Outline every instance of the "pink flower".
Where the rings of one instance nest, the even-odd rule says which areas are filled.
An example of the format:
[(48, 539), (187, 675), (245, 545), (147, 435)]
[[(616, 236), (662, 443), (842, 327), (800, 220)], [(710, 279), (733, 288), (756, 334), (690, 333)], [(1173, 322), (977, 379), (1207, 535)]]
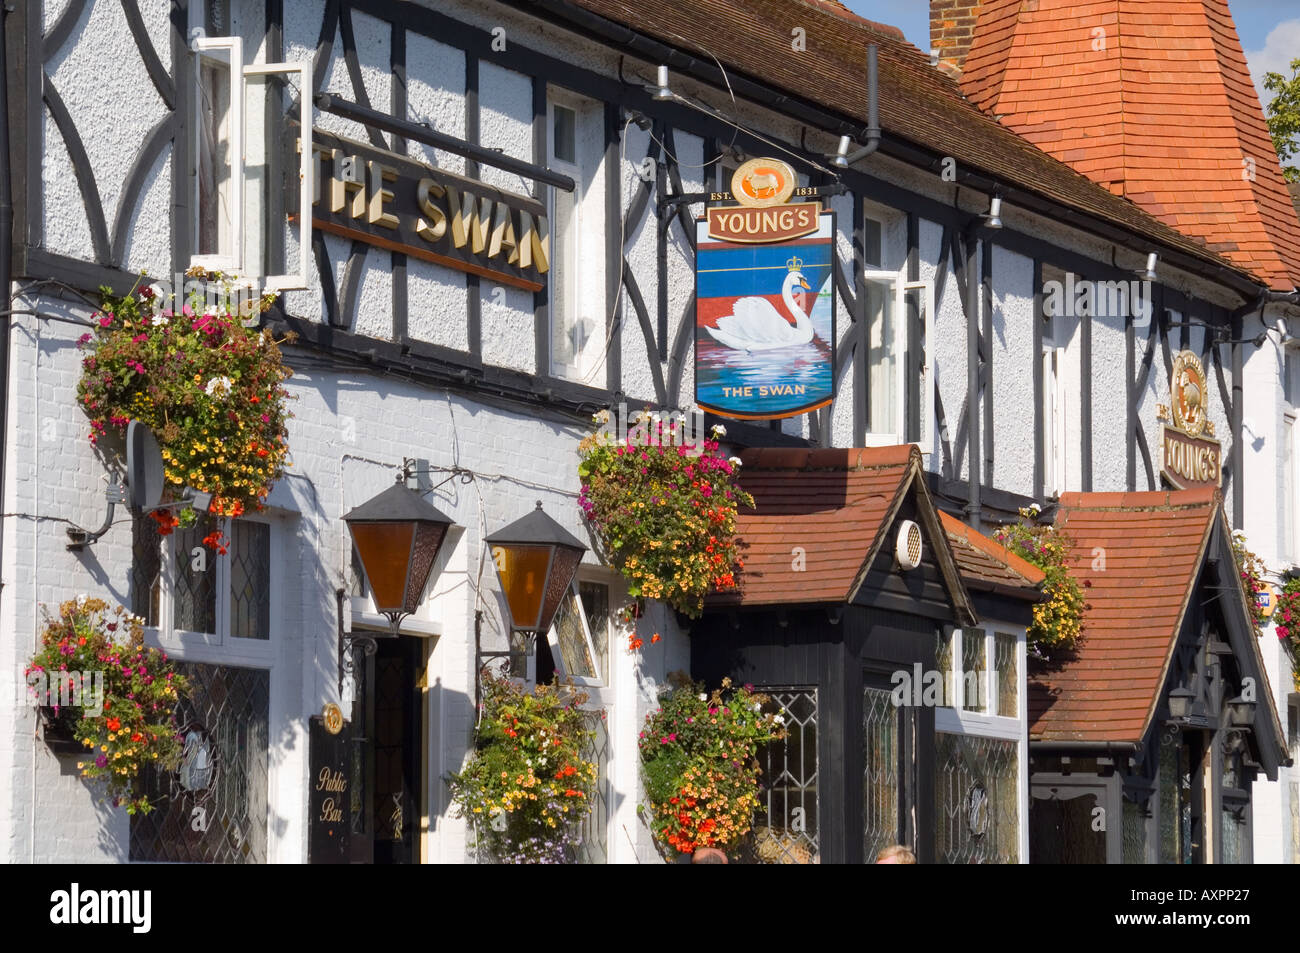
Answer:
[(143, 333), (133, 336), (132, 341), (134, 343), (141, 343), (147, 340), (147, 335)]
[(111, 316), (104, 316), (99, 319), (99, 323), (102, 328), (107, 328), (112, 325), (112, 320)]

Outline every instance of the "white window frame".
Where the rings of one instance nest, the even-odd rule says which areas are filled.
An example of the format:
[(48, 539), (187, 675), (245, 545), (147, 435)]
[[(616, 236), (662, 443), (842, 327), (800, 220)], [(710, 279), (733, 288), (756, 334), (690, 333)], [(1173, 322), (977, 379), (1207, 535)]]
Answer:
[[(570, 176), (577, 185), (573, 194), (573, 260), (583, 261), (585, 225), (588, 219), (597, 219), (598, 215), (583, 207), (585, 186), (596, 170), (584, 170), (581, 153), (583, 118), (594, 102), (562, 88), (552, 86), (547, 89), (546, 133), (548, 165), (552, 170)], [(564, 263), (561, 251), (562, 237), (559, 232), (555, 211), (558, 187), (551, 187), (548, 194), (547, 211), (552, 254), (550, 277), (547, 286), (549, 325), (547, 332), (547, 374), (558, 379), (603, 388), (605, 384), (603, 363), (608, 344), (605, 312), (595, 315), (593, 335), (583, 351), (593, 350), (592, 366), (586, 368), (580, 363), (571, 365), (558, 362), (555, 353), (555, 334), (557, 329), (556, 294), (557, 282), (568, 282), (566, 300), (573, 302), (573, 321), (580, 321), (584, 316), (580, 307), (582, 284), (579, 278), (580, 270), (574, 267), (574, 262)], [(555, 110), (557, 106), (574, 113), (574, 156), (572, 161), (557, 157), (555, 153)]]
[[(965, 686), (962, 678), (963, 638), (974, 637), (983, 642), (987, 684), (984, 712), (941, 706), (935, 709), (935, 732), (1017, 741), (1018, 855), (1020, 864), (1029, 864), (1028, 832), (1030, 796), (1027, 718), (1027, 641), (1025, 627), (992, 621), (984, 625), (954, 629), (950, 648), (951, 668), (945, 675), (954, 689), (951, 697), (961, 705), (965, 702)], [(997, 715), (1000, 684), (991, 665), (996, 658), (996, 634), (1016, 636), (1017, 711), (1014, 717)]]
[(1043, 393), (1037, 396), (1043, 405), (1043, 467), (1044, 493), (1048, 496), (1058, 495), (1066, 490), (1067, 459), (1066, 454), (1067, 391), (1064, 385), (1065, 346), (1056, 341), (1056, 322), (1059, 316), (1052, 316), (1045, 322), (1041, 353)]
[[(312, 128), (312, 63), (307, 61), (244, 64), (242, 39), (237, 36), (207, 37), (198, 32), (190, 42), (197, 59), (210, 58), (224, 63), (229, 67), (232, 87), (230, 111), (231, 201), (229, 245), (215, 254), (191, 256), (190, 265), (237, 275), (242, 279), (259, 283), (262, 292), (277, 292), (308, 289), (308, 263), (311, 252), (312, 166), (311, 132)], [(245, 227), (261, 227), (261, 222), (245, 222), (246, 176), (245, 109), (249, 77), (281, 75), (288, 79), (290, 74), (298, 74), (300, 135), (297, 148), (299, 160), (299, 213), (298, 218), (299, 244), (296, 269), (278, 275), (261, 275), (260, 268), (245, 260)], [(197, 249), (200, 231), (198, 179), (196, 174), (191, 197), (194, 207), (192, 238)], [(202, 151), (202, 123), (194, 122), (194, 147), (196, 156)], [(202, 95), (202, 69), (195, 69), (195, 102), (200, 104)], [(283, 223), (277, 222), (272, 226), (278, 231)], [(276, 144), (263, 144), (273, 150)]]
[[(935, 297), (933, 281), (906, 281), (901, 271), (869, 269), (862, 272), (865, 281), (888, 285), (887, 301), (893, 301), (895, 379), (894, 384), (896, 410), (893, 430), (885, 432), (866, 432), (863, 445), (870, 447), (899, 445), (905, 442), (907, 407), (907, 376), (904, 371), (907, 348), (907, 296), (910, 291), (921, 291), (924, 311), (924, 353), (918, 391), (921, 403), (918, 446), (923, 454), (933, 453), (934, 404), (933, 367), (933, 328)], [(867, 395), (860, 395), (859, 399), (865, 399)], [(869, 341), (863, 346), (870, 347)]]
[[(269, 529), (268, 576), (268, 617), (270, 630), (266, 639), (238, 638), (230, 635), (229, 603), (231, 591), (230, 557), (205, 548), (206, 570), (217, 573), (214, 584), (216, 632), (201, 632), (174, 628), (174, 574), (177, 554), (175, 550), (176, 536), (160, 538), (159, 599), (159, 625), (145, 628), (146, 643), (184, 661), (242, 667), (271, 668), (276, 650), (276, 629), (283, 614), (282, 567), (284, 560), (283, 518), (265, 514), (240, 516), (243, 520), (267, 525)], [(230, 540), (230, 518), (218, 520), (218, 530)]]
[[(595, 674), (594, 676), (584, 676), (569, 672), (565, 665), (559, 642), (558, 628), (553, 622), (546, 635), (557, 675), (563, 680), (585, 689), (601, 689), (608, 683), (608, 673), (601, 671), (600, 656), (596, 653), (594, 643), (587, 619), (578, 584), (583, 581), (594, 582), (594, 580), (582, 580), (575, 578), (566, 591), (565, 598), (575, 600), (578, 617)], [(590, 707), (600, 707), (600, 705), (591, 705)], [(535, 670), (532, 674), (535, 682)]]
[[(202, 60), (209, 59), (224, 63), (228, 69), (231, 83), (229, 124), (231, 145), (230, 154), (231, 195), (229, 249), (225, 248), (214, 254), (192, 256), (191, 265), (238, 274), (241, 267), (243, 237), (242, 218), (244, 199), (243, 165), (244, 99), (242, 38), (236, 36), (212, 37), (197, 35), (191, 40), (191, 48), (196, 56), (195, 83), (195, 99), (196, 113), (200, 114), (203, 94)], [(191, 194), (194, 211), (192, 237), (197, 250), (200, 238), (200, 178), (196, 173)], [(195, 116), (193, 145), (196, 157), (203, 153), (203, 123)]]
[[(299, 243), (298, 266), (297, 270), (277, 275), (254, 276), (260, 278), (263, 292), (279, 292), (291, 290), (304, 290), (308, 288), (308, 260), (311, 253), (312, 233), (312, 198), (314, 190), (311, 138), (312, 122), (312, 106), (311, 91), (313, 87), (312, 63), (304, 61), (255, 64), (244, 67), (242, 77), (298, 74), (300, 135), (297, 145), (299, 160), (299, 212), (298, 219)], [(277, 229), (282, 225), (278, 222), (274, 224)], [(241, 160), (241, 178), (244, 164)]]

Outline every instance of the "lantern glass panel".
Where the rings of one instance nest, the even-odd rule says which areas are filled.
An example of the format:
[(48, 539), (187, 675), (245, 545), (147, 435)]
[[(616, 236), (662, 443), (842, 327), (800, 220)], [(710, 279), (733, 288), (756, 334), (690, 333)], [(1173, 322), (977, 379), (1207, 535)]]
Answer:
[(506, 596), (514, 628), (536, 631), (540, 622), (552, 547), (544, 545), (505, 545), (494, 547), (492, 553), (502, 588)]
[(541, 618), (539, 622), (539, 629), (544, 630), (549, 628), (562, 600), (569, 589), (583, 555), (582, 551), (564, 547), (556, 547), (550, 578), (547, 585)]
[(411, 556), (411, 564), (403, 608), (407, 613), (413, 613), (418, 608), (432, 568), (447, 529), (445, 525), (437, 523), (419, 523), (416, 527), (416, 534)]
[(413, 522), (351, 523), (350, 529), (371, 590), (376, 610), (380, 612), (404, 610), (409, 565), (412, 554), (412, 540), (416, 527)]

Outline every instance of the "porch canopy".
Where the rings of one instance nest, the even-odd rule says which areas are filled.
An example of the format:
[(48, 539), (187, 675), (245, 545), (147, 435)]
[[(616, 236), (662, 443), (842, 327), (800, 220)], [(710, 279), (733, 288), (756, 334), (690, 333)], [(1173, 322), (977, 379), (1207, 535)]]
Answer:
[(1216, 637), (1208, 649), (1231, 654), (1240, 682), (1252, 677), (1257, 711), (1253, 732), (1263, 768), (1271, 779), (1287, 760), (1285, 738), (1235, 564), (1231, 533), (1217, 489), (1124, 493), (1062, 493), (1056, 524), (1070, 539), (1069, 568), (1085, 588), (1084, 633), (1072, 655), (1029, 675), (1030, 751), (1140, 750), (1168, 709), (1166, 697), (1184, 673), (1186, 650)]
[[(743, 451), (740, 484), (756, 498), (755, 510), (742, 510), (736, 522), (743, 563), (736, 590), (709, 596), (708, 606), (712, 608), (854, 603), (948, 619), (957, 625), (974, 624), (976, 617), (946, 533), (922, 476), (922, 455), (913, 444), (890, 447), (816, 450), (767, 448)], [(923, 543), (920, 565), (913, 571), (899, 571), (894, 560), (895, 527), (908, 518), (920, 527)]]

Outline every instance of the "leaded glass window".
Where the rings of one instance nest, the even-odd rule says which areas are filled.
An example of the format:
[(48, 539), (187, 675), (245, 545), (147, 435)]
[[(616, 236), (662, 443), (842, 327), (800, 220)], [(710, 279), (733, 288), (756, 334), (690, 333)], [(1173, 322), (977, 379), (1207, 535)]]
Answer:
[(191, 528), (177, 528), (172, 535), (171, 553), (172, 623), (176, 630), (206, 633), (216, 633), (216, 553), (203, 544), (203, 539), (214, 531), (213, 520), (203, 513)]
[(1180, 801), (1181, 770), (1180, 765), (1180, 734), (1176, 728), (1169, 728), (1161, 736), (1158, 771), (1159, 823), (1159, 855), (1161, 864), (1176, 864), (1182, 861), (1183, 833), (1183, 822)]
[(269, 675), (268, 671), (183, 663), (179, 668), (191, 680), (191, 695), (177, 704), (176, 721), (185, 743), (181, 767), (172, 773), (146, 768), (141, 775), (144, 791), (156, 808), (148, 814), (134, 814), (130, 820), (130, 861), (225, 863), (263, 863), (267, 861)]
[(602, 710), (583, 712), (587, 728), (591, 733), (583, 750), (582, 757), (597, 765), (597, 776), (593, 791), (591, 810), (582, 825), (581, 841), (578, 850), (578, 863), (603, 864), (608, 862), (608, 824), (612, 801), (612, 790), (608, 773), (610, 754), (610, 740), (606, 713)]
[(738, 853), (738, 859), (746, 862), (778, 864), (806, 864), (819, 862), (818, 794), (818, 709), (816, 688), (762, 688), (759, 693), (768, 696), (762, 711), (780, 716), (784, 721), (786, 737), (763, 747), (758, 753), (762, 790), (751, 833)]
[(975, 629), (962, 630), (962, 657), (961, 688), (964, 710), (985, 711), (987, 706), (986, 691), (986, 638), (983, 630)]
[(1045, 794), (1036, 789), (1031, 804), (1030, 831), (1029, 838), (1032, 864), (1106, 864), (1106, 834), (1098, 822), (1102, 818), (1101, 793), (1069, 792), (1064, 798), (1049, 789)]
[(1003, 633), (996, 633), (994, 637), (994, 672), (997, 688), (997, 712), (998, 716), (1018, 717), (1018, 697), (1017, 636)]
[(551, 639), (552, 649), (558, 648), (559, 657), (566, 676), (585, 678), (598, 678), (593, 651), (588, 637), (583, 607), (575, 590), (570, 588), (560, 603), (552, 626)]
[(608, 682), (610, 677), (608, 668), (610, 628), (609, 587), (601, 583), (580, 581), (578, 587), (588, 626), (592, 646), (595, 652), (599, 675)]
[(1123, 801), (1122, 834), (1122, 861), (1126, 864), (1146, 864), (1147, 826), (1149, 814), (1143, 802), (1139, 802), (1126, 797)]
[(901, 842), (901, 800), (902, 796), (900, 772), (901, 746), (900, 709), (893, 704), (892, 692), (865, 687), (863, 701), (864, 776), (863, 781), (863, 858), (872, 862), (881, 849)]
[(238, 638), (269, 639), (270, 619), (270, 591), (266, 583), (270, 575), (270, 527), (266, 524), (236, 519), (231, 525), (231, 543), (229, 547), (230, 583), (230, 623), (231, 635)]
[(953, 630), (940, 628), (937, 635), (936, 654), (936, 667), (942, 678), (942, 706), (953, 707), (954, 703), (953, 682), (953, 653), (952, 648)]
[(1017, 863), (1019, 859), (1018, 741), (940, 732), (936, 734), (936, 853), (940, 863)]

